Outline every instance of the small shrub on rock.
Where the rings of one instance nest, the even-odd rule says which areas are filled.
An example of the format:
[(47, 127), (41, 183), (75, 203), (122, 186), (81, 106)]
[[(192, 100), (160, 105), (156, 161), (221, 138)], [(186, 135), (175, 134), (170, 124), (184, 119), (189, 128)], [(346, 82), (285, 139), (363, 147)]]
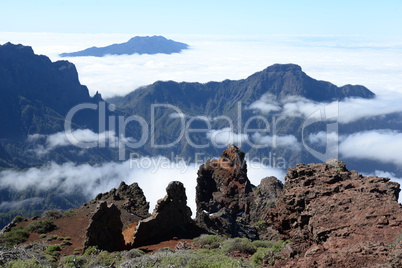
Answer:
[(23, 227), (14, 227), (11, 231), (0, 235), (0, 244), (2, 244), (6, 246), (13, 246), (23, 242), (26, 241), (29, 236), (29, 232)]
[(58, 227), (53, 221), (49, 220), (39, 220), (41, 221), (32, 222), (28, 227), (28, 231), (32, 233), (37, 233), (42, 234), (47, 233), (51, 231), (56, 230)]
[(262, 265), (270, 265), (274, 264), (275, 260), (279, 255), (279, 254), (287, 243), (289, 241), (281, 241), (277, 242), (273, 241), (254, 241), (253, 244), (258, 247), (258, 251), (252, 256), (251, 260), (253, 264), (259, 267)]
[(61, 260), (59, 267), (64, 268), (68, 268), (83, 267), (87, 263), (87, 259), (84, 257), (72, 255), (64, 257)]
[(256, 240), (251, 243), (258, 248), (269, 248), (274, 247), (277, 242), (268, 240)]
[(195, 238), (193, 241), (195, 246), (206, 249), (212, 249), (219, 248), (224, 240), (224, 238), (217, 235), (203, 235), (198, 238)]
[(14, 260), (7, 263), (6, 263), (4, 267), (7, 268), (20, 268), (24, 267), (28, 268), (45, 268), (45, 266), (40, 265), (36, 259), (30, 259), (28, 260)]
[(65, 217), (69, 217), (73, 216), (77, 214), (75, 210), (74, 209), (70, 209), (66, 211), (65, 210), (64, 215)]
[(23, 217), (18, 215), (19, 216), (15, 216), (15, 218), (11, 221), (14, 223), (19, 223), (27, 219)]
[(64, 212), (62, 210), (58, 209), (53, 209), (55, 210), (50, 210), (43, 212), (42, 217), (42, 218), (51, 219), (59, 219), (65, 216)]
[(45, 251), (45, 252), (50, 253), (56, 252), (57, 251), (61, 251), (61, 247), (58, 245), (52, 245), (48, 247)]
[(249, 254), (253, 254), (257, 251), (257, 247), (253, 245), (251, 241), (249, 239), (245, 238), (235, 238), (223, 242), (222, 248), (224, 252), (228, 253), (232, 253), (236, 251), (243, 253)]

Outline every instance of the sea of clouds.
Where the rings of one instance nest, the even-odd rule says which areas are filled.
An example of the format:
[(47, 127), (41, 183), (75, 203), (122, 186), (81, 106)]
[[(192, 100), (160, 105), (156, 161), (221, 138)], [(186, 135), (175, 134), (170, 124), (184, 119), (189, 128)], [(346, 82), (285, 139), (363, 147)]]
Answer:
[[(339, 111), (338, 120), (340, 124), (353, 122), (359, 119), (402, 111), (400, 104), (402, 100), (402, 39), (353, 36), (217, 36), (165, 35), (165, 37), (189, 44), (191, 48), (179, 54), (165, 55), (130, 55), (98, 57), (83, 57), (61, 58), (58, 53), (78, 51), (93, 46), (103, 46), (127, 41), (133, 36), (142, 34), (66, 34), (44, 33), (0, 33), (0, 44), (9, 42), (32, 46), (35, 53), (49, 56), (52, 61), (61, 60), (69, 60), (76, 65), (81, 83), (87, 85), (92, 96), (97, 90), (106, 98), (126, 94), (141, 86), (147, 85), (159, 80), (167, 80), (197, 82), (220, 81), (227, 79), (242, 79), (275, 63), (294, 63), (300, 65), (307, 74), (316, 79), (329, 81), (339, 86), (347, 84), (360, 84), (367, 87), (378, 95), (375, 99), (368, 100), (356, 99), (348, 99), (338, 103)], [(52, 163), (42, 167), (19, 171), (8, 170), (0, 172), (0, 189), (24, 190), (28, 188), (47, 189), (54, 187), (62, 189), (67, 192), (79, 189), (91, 199), (99, 192), (105, 192), (119, 185), (121, 180), (127, 183), (138, 182), (150, 202), (152, 210), (157, 200), (165, 195), (165, 188), (170, 181), (179, 180), (185, 184), (191, 209), (195, 214), (195, 189), (198, 165), (187, 163), (185, 169), (170, 161), (162, 169), (157, 163), (163, 158), (155, 157), (152, 165), (130, 167), (129, 161), (117, 163), (108, 163), (95, 166), (67, 163), (60, 165)], [(331, 137), (338, 139), (340, 155), (351, 158), (376, 160), (397, 165), (402, 164), (399, 152), (402, 152), (402, 134), (391, 130), (380, 129), (363, 132), (358, 132), (346, 137)], [(299, 98), (280, 103), (274, 101), (268, 96), (263, 96), (248, 108), (265, 114), (276, 112), (288, 116), (296, 116), (307, 117), (321, 108), (322, 104)], [(210, 139), (222, 144), (243, 141), (248, 138), (263, 144), (272, 144), (274, 137), (255, 134), (249, 138), (243, 133), (235, 133), (228, 129), (216, 129), (207, 134)], [(249, 176), (253, 184), (258, 185), (262, 178), (273, 175), (283, 180), (286, 171), (256, 164), (254, 168), (249, 169)], [(44, 154), (56, 147), (69, 145), (61, 132), (46, 137), (31, 135), (31, 139), (47, 139), (43, 148), (36, 148), (38, 152)], [(303, 145), (293, 135), (276, 137), (279, 145), (292, 147), (296, 151)], [(41, 202), (40, 198), (15, 202), (2, 202), (0, 208), (15, 208), (23, 206), (25, 202)], [(313, 143), (324, 143), (327, 133), (314, 133), (307, 138)], [(94, 133), (83, 130), (76, 135), (82, 135), (84, 140), (95, 140)], [(383, 171), (375, 171), (375, 175), (386, 175), (398, 181), (393, 174)]]
[(158, 80), (167, 80), (197, 82), (220, 81), (227, 79), (239, 79), (244, 78), (275, 63), (294, 63), (300, 65), (306, 73), (316, 79), (329, 81), (339, 86), (347, 84), (361, 84), (378, 93), (384, 90), (398, 91), (402, 93), (402, 86), (399, 75), (402, 71), (402, 38), (384, 38), (353, 36), (291, 36), (283, 35), (261, 36), (214, 36), (192, 35), (163, 35), (168, 38), (189, 44), (191, 48), (179, 54), (165, 55), (161, 54), (153, 55), (127, 55), (99, 57), (71, 57), (63, 58), (59, 57), (59, 53), (76, 51), (95, 46), (101, 47), (115, 43), (127, 42), (133, 36), (142, 34), (67, 34), (45, 33), (12, 33), (2, 32), (0, 36), (0, 44), (8, 42), (17, 43), (32, 46), (35, 53), (47, 55), (53, 60), (68, 60), (74, 63), (78, 70), (81, 83), (87, 85), (92, 95), (98, 90), (105, 98), (109, 97), (126, 94), (141, 86), (151, 84)]

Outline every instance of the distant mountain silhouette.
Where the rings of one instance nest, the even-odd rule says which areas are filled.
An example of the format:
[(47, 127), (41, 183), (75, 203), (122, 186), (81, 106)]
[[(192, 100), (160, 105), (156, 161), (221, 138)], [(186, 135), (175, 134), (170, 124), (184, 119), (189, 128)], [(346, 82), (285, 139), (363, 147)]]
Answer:
[(137, 36), (132, 38), (128, 41), (124, 43), (119, 44), (115, 44), (104, 47), (92, 47), (81, 51), (69, 53), (63, 53), (59, 55), (62, 57), (93, 56), (98, 57), (102, 57), (106, 55), (120, 55), (143, 54), (156, 54), (160, 53), (165, 54), (179, 53), (183, 50), (189, 47), (187, 44), (174, 41), (166, 38), (162, 36), (147, 36), (143, 37)]

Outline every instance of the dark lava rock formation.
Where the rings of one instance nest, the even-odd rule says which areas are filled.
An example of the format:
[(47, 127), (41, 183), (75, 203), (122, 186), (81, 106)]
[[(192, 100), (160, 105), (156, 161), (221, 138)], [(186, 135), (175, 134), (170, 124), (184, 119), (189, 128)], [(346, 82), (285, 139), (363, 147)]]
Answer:
[(121, 249), (124, 244), (124, 239), (122, 233), (123, 225), (120, 218), (120, 210), (113, 204), (108, 206), (106, 202), (100, 202), (96, 210), (93, 214), (91, 218), (90, 223), (86, 231), (86, 239), (84, 243), (84, 248), (87, 248), (91, 246), (95, 246), (100, 249), (110, 251), (116, 251)]
[(149, 212), (149, 202), (146, 201), (146, 198), (142, 190), (136, 182), (128, 186), (125, 182), (121, 182), (118, 188), (113, 188), (108, 192), (99, 194), (92, 200), (83, 204), (81, 208), (83, 208), (95, 210), (98, 203), (106, 201), (109, 204), (114, 203), (121, 213), (121, 219), (123, 223), (123, 229), (127, 228), (131, 224), (134, 222), (138, 222), (139, 220), (144, 219), (150, 216)]
[(247, 166), (244, 152), (234, 145), (232, 145), (224, 151), (219, 159), (208, 161), (199, 167), (196, 190), (196, 202), (197, 206), (196, 221), (199, 226), (211, 233), (222, 234), (234, 237), (239, 236), (253, 238), (257, 238), (257, 234), (256, 229), (249, 225), (250, 222), (251, 208), (255, 198), (250, 181), (247, 176)]
[(194, 229), (193, 222), (191, 218), (192, 213), (190, 209), (187, 205), (187, 198), (183, 184), (177, 181), (174, 181), (169, 183), (168, 187), (166, 189), (167, 195), (162, 199), (158, 200), (157, 204), (152, 214), (149, 218), (140, 221), (137, 226), (134, 236), (133, 246), (136, 247), (160, 242), (175, 237), (180, 237), (188, 235), (192, 233)]
[[(142, 189), (138, 185), (138, 183), (134, 183), (128, 186), (125, 182), (121, 182), (118, 188), (114, 188), (110, 191), (106, 193), (102, 193), (98, 194), (92, 202), (105, 201), (113, 202), (114, 201), (125, 201), (124, 205), (126, 210), (129, 210), (133, 214), (138, 216), (142, 218), (145, 218), (149, 216), (149, 202), (147, 202)], [(129, 205), (125, 204), (129, 202)]]
[(402, 252), (399, 244), (396, 240), (401, 233), (402, 227), (402, 206), (397, 202), (400, 189), (399, 183), (390, 182), (391, 179), (371, 176), (367, 177), (360, 175), (355, 171), (349, 171), (343, 162), (332, 159), (326, 163), (318, 164), (298, 165), (289, 169), (285, 178), (284, 190), (277, 201), (275, 206), (267, 215), (267, 221), (274, 226), (282, 238), (291, 240), (292, 255), (298, 254), (299, 258), (288, 259), (276, 262), (275, 267), (372, 267), (401, 267), (401, 260)]

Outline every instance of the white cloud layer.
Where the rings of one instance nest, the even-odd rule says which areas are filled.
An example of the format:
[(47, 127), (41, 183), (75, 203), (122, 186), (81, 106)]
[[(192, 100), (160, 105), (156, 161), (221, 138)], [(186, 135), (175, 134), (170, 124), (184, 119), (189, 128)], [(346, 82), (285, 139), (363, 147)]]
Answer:
[(343, 137), (339, 137), (338, 133), (334, 132), (329, 132), (329, 133), (322, 131), (321, 131), (317, 133), (311, 133), (307, 138), (310, 143), (315, 144), (322, 146), (325, 146), (327, 143), (332, 142), (336, 142)]
[(240, 133), (241, 134), (235, 133), (230, 129), (232, 128), (225, 128), (217, 130), (212, 130), (207, 132), (207, 137), (211, 142), (213, 146), (219, 148), (226, 147), (232, 144), (234, 144), (239, 145), (248, 140), (248, 136), (249, 135)]
[[(88, 148), (106, 146), (113, 148), (118, 147), (118, 144), (121, 143), (133, 142), (132, 138), (121, 136), (117, 137), (114, 131), (106, 131), (98, 134), (88, 129), (77, 129), (70, 132), (66, 132), (64, 131), (48, 135), (37, 134), (29, 135), (28, 138), (28, 142), (37, 143), (35, 146), (34, 151), (38, 156), (41, 156), (48, 153), (52, 150), (58, 147), (63, 147), (72, 145), (83, 149)], [(43, 143), (38, 143), (38, 141), (42, 141), (43, 139)]]
[(281, 136), (275, 135), (271, 136), (267, 135), (261, 135), (261, 134), (257, 132), (252, 135), (252, 139), (257, 143), (255, 144), (265, 146), (276, 148), (277, 147), (284, 147), (292, 149), (297, 151), (301, 149), (301, 146), (297, 139), (294, 135), (287, 135)]
[(306, 118), (310, 117), (321, 116), (320, 110), (321, 111), (329, 112), (331, 118), (335, 118), (339, 123), (344, 124), (351, 123), (356, 121), (362, 119), (402, 112), (402, 106), (399, 104), (402, 103), (402, 94), (396, 93), (385, 92), (381, 95), (377, 95), (374, 99), (348, 98), (342, 101), (336, 101), (329, 103), (319, 103), (300, 97), (293, 96), (279, 101), (275, 103), (271, 100), (263, 96), (257, 101), (250, 105), (250, 109), (253, 109), (262, 113), (268, 113), (274, 111), (279, 113), (284, 116), (291, 117), (301, 117)]
[[(110, 97), (116, 95), (124, 95), (141, 86), (150, 84), (158, 80), (167, 80), (197, 82), (220, 81), (227, 79), (242, 79), (275, 63), (293, 63), (301, 65), (306, 73), (317, 79), (329, 81), (339, 86), (347, 84), (362, 84), (379, 94), (384, 90), (402, 91), (400, 75), (402, 68), (401, 38), (369, 38), (349, 36), (250, 36), (242, 37), (238, 36), (164, 35), (168, 38), (190, 44), (190, 49), (180, 54), (164, 55), (134, 55), (98, 57), (85, 57), (63, 58), (72, 61), (77, 67), (81, 82), (89, 87), (92, 94), (98, 91), (105, 97)], [(10, 42), (33, 46), (36, 53), (47, 55), (53, 60), (60, 60), (59, 53), (75, 51), (94, 46), (102, 46), (126, 41), (135, 35), (113, 34), (68, 34), (46, 33), (12, 33), (2, 32), (0, 36), (0, 43)]]
[[(152, 211), (158, 199), (162, 198), (167, 194), (165, 190), (169, 182), (177, 180), (182, 182), (185, 186), (188, 199), (188, 204), (195, 217), (195, 192), (197, 173), (199, 166), (207, 160), (204, 159), (198, 163), (173, 162), (166, 158), (160, 157), (151, 158), (143, 157), (118, 163), (113, 162), (95, 166), (86, 164), (78, 165), (71, 163), (67, 163), (60, 165), (53, 163), (47, 165), (39, 168), (33, 168), (23, 171), (8, 170), (0, 172), (0, 189), (10, 189), (18, 191), (22, 191), (28, 189), (33, 190), (39, 190), (56, 189), (63, 193), (72, 193), (80, 191), (89, 198), (93, 198), (99, 193), (108, 191), (118, 186), (122, 180), (129, 184), (137, 182), (143, 190)], [(258, 185), (261, 179), (268, 176), (276, 176), (283, 181), (284, 171), (279, 169), (269, 167), (256, 162), (251, 164), (249, 170), (249, 178), (253, 184)], [(7, 203), (3, 202), (0, 206), (7, 207), (15, 207), (23, 203)]]
[(249, 107), (249, 109), (255, 110), (259, 110), (260, 112), (264, 114), (268, 114), (271, 112), (276, 112), (281, 110), (281, 108), (278, 104), (278, 102), (276, 99), (276, 97), (271, 94), (267, 93), (268, 94), (265, 94), (258, 100), (252, 103)]
[(390, 130), (374, 130), (370, 131), (365, 131), (352, 134), (343, 139), (339, 146), (339, 151), (343, 157), (358, 159), (368, 159), (378, 161), (385, 163), (391, 163), (398, 166), (402, 165), (401, 150), (402, 152), (402, 133)]
[(44, 199), (43, 198), (35, 197), (34, 198), (30, 198), (19, 201), (9, 201), (1, 202), (0, 205), (0, 210), (14, 210), (21, 209), (28, 205), (37, 204), (41, 203)]

